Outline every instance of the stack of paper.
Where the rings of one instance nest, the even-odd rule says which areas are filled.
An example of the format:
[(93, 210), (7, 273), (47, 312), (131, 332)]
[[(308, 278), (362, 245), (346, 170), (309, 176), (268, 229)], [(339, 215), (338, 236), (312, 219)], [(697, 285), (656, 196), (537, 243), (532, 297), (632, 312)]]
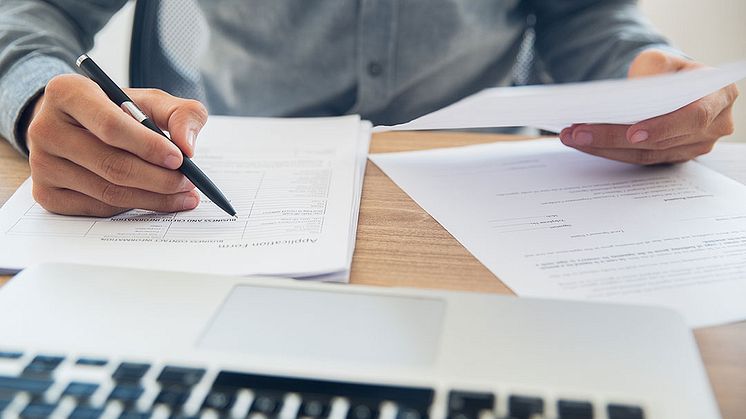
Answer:
[(162, 214), (136, 210), (106, 219), (60, 216), (47, 212), (32, 200), (30, 179), (21, 187), (0, 211), (0, 266), (7, 272), (17, 271), (35, 263), (53, 261), (183, 271), (247, 275), (256, 274), (343, 281), (348, 280), (355, 239), (363, 176), (370, 136), (370, 124), (354, 116), (336, 118), (302, 119), (277, 119), (212, 117), (200, 136), (195, 161), (225, 193), (237, 211), (237, 218), (229, 217), (205, 198), (196, 210), (180, 213)]
[(674, 308), (684, 315), (692, 327), (746, 319), (746, 187), (695, 162), (657, 167), (642, 167), (590, 156), (564, 146), (556, 139), (511, 143), (500, 143), (458, 148), (372, 155), (371, 159), (406, 192), (518, 295), (549, 298), (580, 299), (661, 305)]

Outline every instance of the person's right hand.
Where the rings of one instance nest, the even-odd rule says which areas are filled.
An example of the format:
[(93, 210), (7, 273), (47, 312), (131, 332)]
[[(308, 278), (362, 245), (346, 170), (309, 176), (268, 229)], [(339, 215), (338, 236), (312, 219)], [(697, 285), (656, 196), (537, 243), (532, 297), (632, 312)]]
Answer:
[(58, 214), (107, 217), (135, 208), (166, 212), (194, 209), (199, 204), (199, 197), (191, 183), (177, 170), (183, 161), (179, 148), (188, 156), (193, 155), (195, 137), (207, 120), (207, 110), (197, 101), (177, 98), (159, 90), (147, 89), (126, 89), (127, 94), (161, 128), (169, 131), (174, 143), (148, 129), (115, 105), (94, 82), (80, 75), (61, 75), (51, 80), (35, 105), (26, 135), (33, 185), (33, 198), (47, 210)]

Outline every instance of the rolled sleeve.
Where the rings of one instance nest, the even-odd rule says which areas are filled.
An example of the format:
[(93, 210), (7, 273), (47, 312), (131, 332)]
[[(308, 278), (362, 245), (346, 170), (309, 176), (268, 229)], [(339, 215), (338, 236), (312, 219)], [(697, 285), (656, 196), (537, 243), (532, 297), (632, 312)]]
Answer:
[(73, 73), (74, 69), (71, 65), (60, 59), (53, 57), (35, 54), (31, 54), (14, 64), (0, 80), (0, 124), (0, 134), (9, 141), (21, 153), (28, 155), (24, 137), (19, 130), (19, 122), (24, 111), (33, 99), (41, 93), (51, 78), (61, 74)]

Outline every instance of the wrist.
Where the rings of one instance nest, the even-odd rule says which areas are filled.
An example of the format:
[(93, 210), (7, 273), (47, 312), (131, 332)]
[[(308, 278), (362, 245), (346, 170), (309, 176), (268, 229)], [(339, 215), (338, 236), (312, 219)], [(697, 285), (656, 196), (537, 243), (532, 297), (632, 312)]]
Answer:
[(29, 152), (27, 141), (28, 141), (27, 135), (29, 127), (33, 119), (40, 111), (43, 100), (43, 91), (40, 91), (31, 99), (21, 113), (17, 126), (17, 137), (19, 145), (23, 148), (27, 156)]

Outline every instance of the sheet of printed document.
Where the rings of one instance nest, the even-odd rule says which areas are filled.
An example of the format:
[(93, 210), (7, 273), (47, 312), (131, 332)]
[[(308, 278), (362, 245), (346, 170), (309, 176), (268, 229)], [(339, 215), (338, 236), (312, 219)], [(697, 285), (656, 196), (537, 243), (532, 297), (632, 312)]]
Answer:
[(348, 280), (355, 238), (363, 175), (370, 136), (370, 124), (356, 116), (334, 118), (290, 119), (212, 117), (200, 135), (195, 161), (225, 193), (237, 211), (237, 218), (229, 217), (205, 198), (195, 210), (170, 214), (134, 210), (109, 218), (70, 217), (50, 214), (33, 201), (31, 193), (31, 180), (27, 181), (0, 210), (0, 266), (6, 271), (16, 271), (35, 263), (53, 261), (181, 271), (249, 275), (254, 274), (287, 276), (339, 281)]
[(563, 84), (514, 87), (503, 87), (486, 89), (446, 107), (409, 122), (389, 127), (376, 127), (373, 131), (406, 130), (458, 129), (467, 128), (527, 126), (556, 132), (575, 123), (595, 123), (630, 124), (657, 116), (667, 114), (741, 79), (746, 78), (746, 60), (715, 69), (709, 68), (634, 79), (625, 79)]
[(743, 184), (746, 184), (746, 143), (720, 141), (710, 153), (698, 157), (696, 160), (702, 164)]
[(508, 143), (500, 143), (437, 150), (370, 155), (371, 160), (519, 296), (606, 301), (667, 306), (679, 311), (693, 328), (746, 319), (746, 187), (695, 162), (659, 167), (642, 167), (590, 156), (564, 146), (556, 139)]

